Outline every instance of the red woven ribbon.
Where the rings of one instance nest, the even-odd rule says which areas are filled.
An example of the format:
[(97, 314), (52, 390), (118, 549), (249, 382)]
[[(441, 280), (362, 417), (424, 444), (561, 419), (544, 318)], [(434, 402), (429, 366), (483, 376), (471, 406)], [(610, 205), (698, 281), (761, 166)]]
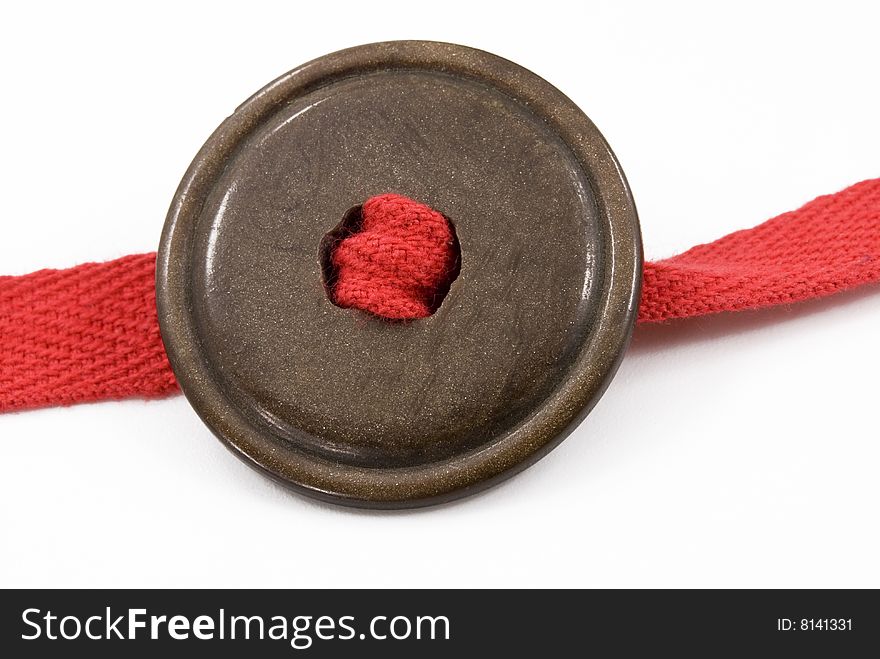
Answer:
[[(0, 411), (134, 397), (158, 397), (178, 391), (158, 331), (154, 286), (155, 254), (151, 253), (61, 270), (45, 270), (18, 277), (0, 277)], [(697, 246), (677, 256), (645, 264), (639, 323), (654, 322), (726, 311), (753, 309), (820, 297), (863, 284), (880, 281), (880, 178), (859, 183), (835, 194), (820, 197), (797, 210), (778, 216), (752, 229), (736, 232), (710, 244)]]
[(663, 260), (645, 263), (643, 289), (638, 322), (654, 322), (726, 311), (753, 309), (817, 298), (864, 284), (880, 281), (880, 178), (858, 183), (837, 193), (819, 197), (796, 210), (775, 217), (754, 228), (735, 232), (711, 243), (697, 246), (679, 255)]

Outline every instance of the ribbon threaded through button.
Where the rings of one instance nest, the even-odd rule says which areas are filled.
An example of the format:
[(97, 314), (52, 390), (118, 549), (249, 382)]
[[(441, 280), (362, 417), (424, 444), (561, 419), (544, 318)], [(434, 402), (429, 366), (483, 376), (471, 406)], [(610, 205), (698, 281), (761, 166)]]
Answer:
[(352, 209), (340, 225), (326, 237), (322, 252), (324, 262), (325, 282), (331, 301), (342, 308), (355, 308), (389, 320), (414, 320), (430, 316), (439, 308), (460, 268), (460, 250), (453, 226), (444, 215), (426, 205), (401, 195), (388, 193), (372, 197), (361, 206)]

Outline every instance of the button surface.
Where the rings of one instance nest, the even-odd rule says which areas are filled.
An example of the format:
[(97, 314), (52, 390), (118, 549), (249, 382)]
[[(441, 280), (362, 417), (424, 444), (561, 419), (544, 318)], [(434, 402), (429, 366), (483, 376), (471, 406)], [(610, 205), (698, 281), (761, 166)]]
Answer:
[[(434, 42), (392, 42), (362, 46), (325, 56), (284, 75), (249, 99), (211, 136), (187, 172), (170, 208), (159, 251), (157, 298), (163, 338), (181, 388), (209, 428), (240, 457), (297, 490), (327, 500), (359, 506), (405, 507), (445, 501), (477, 491), (531, 464), (563, 439), (592, 407), (616, 369), (634, 324), (641, 274), (641, 244), (635, 207), (618, 163), (596, 128), (570, 100), (542, 79), (512, 63), (482, 51)], [(438, 310), (429, 318), (395, 323), (331, 304), (323, 287), (319, 250), (323, 239), (351, 208), (385, 191), (407, 195), (441, 212), (454, 224), (461, 250), (460, 272)]]

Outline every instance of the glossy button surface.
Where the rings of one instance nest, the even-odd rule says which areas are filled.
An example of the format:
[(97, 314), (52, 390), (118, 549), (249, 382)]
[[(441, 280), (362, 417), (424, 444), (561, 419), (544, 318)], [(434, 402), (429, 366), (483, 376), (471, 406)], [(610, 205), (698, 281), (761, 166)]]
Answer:
[[(329, 55), (284, 75), (249, 99), (210, 138), (186, 174), (169, 212), (159, 252), (158, 301), (164, 342), (183, 391), (213, 432), (241, 457), (286, 484), (308, 494), (351, 505), (400, 507), (439, 502), (473, 492), (527, 466), (559, 442), (591, 408), (614, 372), (633, 326), (640, 278), (641, 254), (637, 217), (626, 183), (609, 147), (587, 117), (555, 88), (526, 70), (490, 54), (458, 46), (427, 42), (392, 42), (359, 47)], [(395, 323), (331, 304), (321, 283), (320, 243), (352, 207), (382, 192), (396, 192), (428, 204), (452, 220), (461, 248), (461, 270), (438, 311), (427, 319)]]

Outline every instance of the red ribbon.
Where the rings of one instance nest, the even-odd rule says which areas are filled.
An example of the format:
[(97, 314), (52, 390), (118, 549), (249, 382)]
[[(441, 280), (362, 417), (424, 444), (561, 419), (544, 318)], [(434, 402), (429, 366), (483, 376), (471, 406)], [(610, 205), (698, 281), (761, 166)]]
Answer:
[[(179, 391), (161, 342), (155, 305), (155, 252), (61, 270), (42, 270), (28, 275), (0, 277), (0, 412), (83, 402), (134, 397), (155, 398)], [(799, 209), (664, 260), (645, 263), (643, 292), (638, 317), (640, 324), (728, 311), (754, 309), (808, 300), (880, 280), (880, 178), (859, 183), (835, 194), (819, 197)]]

